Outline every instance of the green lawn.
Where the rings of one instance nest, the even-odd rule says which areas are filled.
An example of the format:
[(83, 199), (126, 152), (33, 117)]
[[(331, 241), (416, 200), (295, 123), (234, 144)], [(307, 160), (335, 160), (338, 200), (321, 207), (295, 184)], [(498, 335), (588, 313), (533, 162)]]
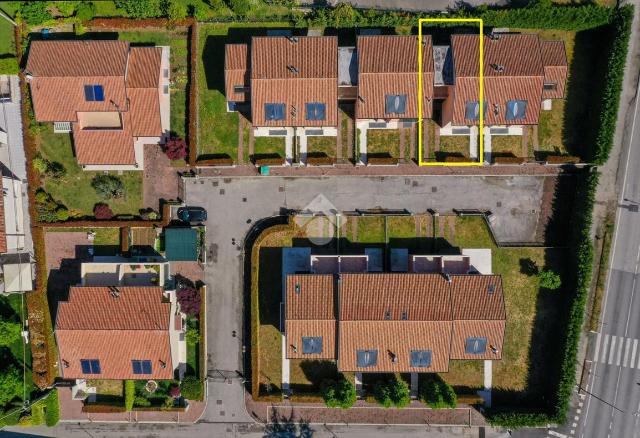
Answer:
[(440, 136), (440, 147), (438, 152), (434, 152), (436, 157), (452, 155), (450, 156), (460, 156), (469, 157), (470, 139), (468, 135), (457, 135), (453, 136)]
[(125, 194), (122, 198), (115, 200), (104, 200), (100, 198), (91, 186), (91, 181), (94, 177), (104, 173), (83, 171), (73, 154), (70, 134), (54, 134), (52, 124), (43, 124), (38, 138), (39, 150), (43, 157), (51, 161), (60, 163), (66, 168), (66, 175), (58, 179), (47, 177), (43, 177), (43, 187), (52, 197), (66, 206), (69, 210), (71, 215), (76, 217), (91, 216), (96, 203), (107, 202), (115, 214), (132, 214), (137, 215), (142, 207), (142, 171), (129, 171), (117, 176), (123, 181), (125, 188)]
[(199, 25), (198, 68), (198, 104), (199, 110), (198, 156), (203, 158), (228, 157), (237, 162), (238, 131), (239, 115), (235, 112), (227, 113), (224, 92), (224, 62), (225, 44), (232, 43), (249, 43), (251, 36), (267, 35), (265, 27), (290, 27), (288, 23), (212, 23)]
[(254, 142), (254, 158), (262, 158), (273, 157), (277, 156), (283, 158), (284, 158), (285, 154), (285, 137), (255, 137)]
[(307, 138), (307, 150), (308, 156), (322, 156), (335, 157), (336, 153), (337, 137), (329, 136), (311, 136)]
[(508, 135), (494, 135), (491, 139), (491, 149), (492, 153), (501, 154), (506, 154), (511, 153), (518, 157), (522, 155), (522, 136)]
[(368, 129), (366, 134), (367, 136), (367, 156), (388, 156), (398, 158), (399, 156), (400, 134), (400, 130), (396, 129)]
[(3, 18), (0, 18), (0, 57), (2, 57), (9, 54), (15, 56), (15, 49), (14, 28), (12, 24), (7, 21)]

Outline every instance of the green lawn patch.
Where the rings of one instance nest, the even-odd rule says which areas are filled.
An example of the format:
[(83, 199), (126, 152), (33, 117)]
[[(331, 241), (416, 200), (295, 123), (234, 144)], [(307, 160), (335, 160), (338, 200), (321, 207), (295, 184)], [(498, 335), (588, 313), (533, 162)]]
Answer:
[(45, 159), (62, 164), (67, 173), (61, 178), (43, 177), (41, 181), (42, 186), (54, 199), (63, 204), (68, 208), (72, 217), (92, 216), (95, 203), (106, 202), (115, 214), (132, 215), (138, 215), (142, 205), (142, 171), (126, 171), (121, 175), (113, 174), (120, 178), (124, 184), (125, 192), (122, 198), (107, 200), (100, 198), (91, 186), (92, 179), (104, 172), (85, 171), (78, 165), (72, 149), (71, 134), (54, 134), (52, 123), (43, 124), (37, 139), (40, 152)]
[(368, 129), (366, 133), (367, 137), (367, 156), (384, 156), (396, 158), (399, 158), (400, 132), (398, 129)]
[(254, 159), (279, 157), (284, 159), (285, 155), (285, 137), (272, 137), (254, 137)]
[(337, 141), (337, 137), (331, 136), (311, 136), (307, 138), (307, 152), (308, 156), (331, 157), (335, 158), (336, 154)]
[(435, 156), (439, 161), (446, 156), (450, 156), (469, 157), (470, 139), (469, 135), (457, 135), (453, 136), (440, 136), (440, 147), (438, 152), (434, 152)]
[(512, 135), (496, 135), (491, 137), (491, 150), (493, 154), (512, 154), (518, 157), (522, 155), (522, 136)]

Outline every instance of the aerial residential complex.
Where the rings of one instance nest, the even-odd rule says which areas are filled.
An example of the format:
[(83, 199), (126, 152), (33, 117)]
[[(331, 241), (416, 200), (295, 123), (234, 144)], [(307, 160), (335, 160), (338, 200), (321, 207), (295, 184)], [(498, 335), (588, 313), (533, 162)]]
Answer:
[(75, 157), (84, 170), (140, 170), (144, 167), (143, 144), (161, 144), (169, 132), (169, 47), (135, 47), (124, 41), (34, 41), (31, 46), (25, 71), (30, 87), (36, 120), (40, 122), (53, 122), (55, 132), (64, 133), (72, 132)]
[[(225, 60), (225, 91), (229, 110), (234, 110), (250, 102), (250, 112), (256, 136), (285, 136), (287, 161), (290, 165), (296, 154), (303, 162), (306, 155), (306, 136), (337, 136), (337, 109), (339, 104), (355, 103), (355, 117), (359, 135), (360, 163), (366, 163), (367, 129), (396, 129), (401, 126), (411, 126), (418, 119), (418, 41), (416, 36), (360, 35), (354, 47), (338, 47), (337, 37), (293, 36), (254, 37), (250, 44), (227, 45)], [(551, 109), (552, 99), (563, 99), (567, 72), (567, 61), (563, 41), (543, 41), (537, 34), (493, 33), (484, 37), (484, 116), (486, 149), (491, 150), (491, 135), (522, 135), (524, 125), (537, 125), (541, 109)], [(422, 41), (423, 65), (423, 119), (434, 119), (438, 126), (439, 135), (468, 135), (470, 158), (478, 159), (479, 89), (479, 39), (476, 35), (453, 34), (446, 44), (433, 45), (432, 36), (425, 36)], [(293, 137), (300, 138), (299, 155), (294, 150)]]

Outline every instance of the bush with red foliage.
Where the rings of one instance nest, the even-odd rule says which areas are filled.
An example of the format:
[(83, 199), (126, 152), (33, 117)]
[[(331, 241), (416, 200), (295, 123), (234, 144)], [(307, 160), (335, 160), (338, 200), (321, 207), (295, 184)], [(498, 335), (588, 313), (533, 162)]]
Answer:
[(181, 390), (179, 386), (175, 385), (170, 387), (168, 392), (170, 397), (176, 398), (180, 397), (181, 393)]
[(185, 159), (187, 156), (187, 145), (184, 139), (176, 138), (172, 138), (167, 140), (165, 145), (164, 150), (167, 156), (171, 160), (176, 160)]
[(107, 204), (96, 204), (94, 208), (94, 215), (96, 219), (108, 220), (109, 219), (113, 218), (114, 214), (110, 208)]
[(177, 291), (177, 297), (180, 307), (181, 311), (185, 313), (190, 316), (198, 317), (200, 312), (201, 298), (199, 289), (194, 288), (189, 286), (184, 286)]

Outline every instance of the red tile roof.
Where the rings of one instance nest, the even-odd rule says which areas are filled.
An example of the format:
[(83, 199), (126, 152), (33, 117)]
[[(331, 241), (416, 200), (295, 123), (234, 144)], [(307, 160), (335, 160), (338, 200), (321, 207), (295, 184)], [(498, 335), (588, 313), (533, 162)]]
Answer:
[[(335, 320), (334, 300), (334, 276), (329, 274), (321, 275), (304, 274), (302, 275), (288, 275), (286, 281), (286, 319), (313, 320)], [(300, 292), (295, 292), (297, 288)]]
[(564, 97), (565, 86), (568, 72), (568, 66), (564, 42), (560, 41), (541, 41), (541, 51), (544, 68), (544, 80), (545, 84), (556, 84), (556, 90), (543, 90), (543, 99), (556, 99)]
[[(31, 43), (26, 70), (31, 74), (30, 85), (36, 119), (41, 122), (72, 121), (73, 138), (78, 163), (82, 165), (135, 165), (134, 137), (160, 137), (162, 133), (160, 114), (160, 70), (162, 49), (157, 47), (129, 47), (129, 43), (122, 41), (35, 41)], [(123, 123), (121, 130), (101, 129), (79, 129), (77, 112), (120, 112)], [(104, 92), (104, 101), (85, 101), (84, 85), (102, 85)]]
[[(454, 320), (451, 341), (451, 359), (489, 359), (498, 360), (502, 359), (502, 349), (504, 338), (505, 324), (505, 320)], [(485, 352), (481, 354), (469, 354), (465, 352), (465, 347), (466, 339), (471, 337), (483, 337), (487, 339), (487, 347)], [(490, 346), (496, 347), (498, 353), (493, 353)]]
[[(71, 287), (68, 301), (59, 304), (56, 320), (56, 335), (59, 351), (61, 371), (64, 378), (77, 378), (96, 377), (110, 379), (131, 379), (141, 377), (133, 374), (131, 360), (150, 360), (152, 364), (152, 374), (143, 378), (169, 379), (173, 377), (174, 364), (172, 363), (169, 330), (171, 304), (164, 301), (162, 287), (119, 287), (119, 297), (113, 297), (107, 287)], [(100, 361), (101, 372), (99, 376), (89, 376), (82, 373), (80, 362), (83, 359), (96, 359)], [(163, 369), (160, 362), (167, 364)]]
[[(407, 95), (406, 111), (401, 118), (418, 118), (418, 91), (418, 36), (359, 36), (357, 40), (358, 70), (358, 98), (356, 102), (356, 118), (399, 118), (398, 115), (390, 115), (385, 113), (385, 95)], [(433, 59), (431, 37), (424, 37), (423, 54), (423, 118), (430, 118), (432, 113), (433, 81)]]
[[(296, 43), (285, 37), (253, 37), (251, 49), (251, 97), (253, 126), (337, 126), (337, 37), (296, 37)], [(305, 103), (325, 103), (325, 120), (305, 120)], [(285, 103), (284, 120), (266, 120), (264, 106), (268, 103)]]
[[(292, 359), (298, 358), (311, 359), (334, 359), (337, 357), (336, 352), (336, 341), (337, 323), (335, 319), (321, 320), (310, 320), (288, 319), (285, 324), (285, 333), (287, 341), (287, 346), (286, 357)], [(322, 337), (322, 349), (321, 353), (315, 354), (304, 354), (302, 346), (302, 337)], [(295, 346), (297, 351), (293, 351)]]
[(235, 86), (246, 87), (250, 87), (250, 81), (249, 50), (247, 44), (227, 44), (225, 47), (225, 65), (224, 69), (225, 81), (225, 96), (228, 101), (240, 102), (244, 102), (248, 100), (248, 93), (237, 93), (233, 90)]
[(451, 297), (452, 319), (457, 320), (505, 320), (506, 316), (501, 277), (497, 275), (451, 275)]
[(97, 40), (71, 41), (49, 40), (51, 41), (31, 41), (29, 49), (29, 56), (25, 70), (33, 76), (50, 77), (61, 77), (124, 76), (126, 67), (129, 48), (129, 43), (124, 41), (110, 40), (101, 41)]

